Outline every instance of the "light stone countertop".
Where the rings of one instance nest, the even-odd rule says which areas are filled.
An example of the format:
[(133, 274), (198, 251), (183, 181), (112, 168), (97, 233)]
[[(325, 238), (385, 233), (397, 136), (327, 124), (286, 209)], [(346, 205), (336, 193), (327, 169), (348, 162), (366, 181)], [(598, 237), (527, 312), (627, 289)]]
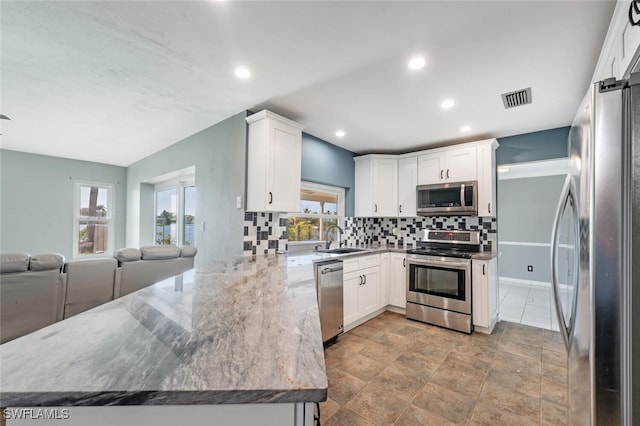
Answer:
[(317, 256), (289, 256), (261, 257), (256, 259), (236, 258), (215, 263), (183, 274), (182, 291), (179, 282), (171, 278), (7, 343), (0, 345), (0, 406), (147, 405), (221, 404), (325, 401), (328, 387), (313, 276), (313, 261)]

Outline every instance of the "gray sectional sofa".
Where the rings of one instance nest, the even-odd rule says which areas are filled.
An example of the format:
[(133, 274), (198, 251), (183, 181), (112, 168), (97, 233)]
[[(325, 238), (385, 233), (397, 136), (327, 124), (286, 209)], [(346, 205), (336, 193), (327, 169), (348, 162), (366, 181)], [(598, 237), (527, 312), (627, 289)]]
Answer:
[(63, 309), (66, 292), (66, 277), (62, 272), (64, 257), (56, 253), (32, 256), (28, 253), (5, 253), (1, 255), (0, 278), (0, 343), (6, 342), (59, 321), (63, 318)]
[(87, 310), (193, 268), (195, 256), (197, 252), (196, 247), (156, 246), (147, 246), (140, 249), (128, 248), (117, 250), (112, 258), (97, 258), (66, 261), (62, 255), (54, 253), (31, 256), (29, 253), (4, 253), (0, 255), (0, 343), (6, 342)]

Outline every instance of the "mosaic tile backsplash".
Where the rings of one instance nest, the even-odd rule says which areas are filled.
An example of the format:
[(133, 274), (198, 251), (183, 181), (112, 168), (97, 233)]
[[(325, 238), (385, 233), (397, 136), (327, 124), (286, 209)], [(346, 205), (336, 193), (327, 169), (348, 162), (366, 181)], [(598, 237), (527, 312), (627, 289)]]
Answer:
[(392, 245), (398, 247), (415, 247), (416, 243), (421, 237), (420, 231), (424, 229), (469, 230), (481, 230), (481, 239), (484, 251), (495, 251), (497, 246), (497, 232), (496, 219), (489, 217), (465, 216), (440, 216), (438, 217), (399, 218), (346, 218), (345, 223), (345, 236), (348, 246), (369, 245)]
[[(494, 251), (497, 247), (497, 227), (495, 218), (470, 216), (449, 216), (447, 217), (389, 218), (346, 218), (342, 227), (345, 231), (342, 237), (347, 242), (347, 246), (374, 245), (390, 245), (398, 247), (415, 247), (416, 241), (421, 238), (420, 231), (424, 229), (481, 230), (481, 238), (484, 251)], [(243, 254), (247, 256), (258, 254), (273, 254), (280, 250), (285, 250), (288, 242), (287, 229), (287, 214), (246, 212), (244, 226)]]
[(279, 250), (285, 250), (287, 242), (287, 218), (284, 213), (281, 218), (279, 213), (267, 213), (245, 212), (243, 246), (243, 254), (247, 256), (259, 254), (274, 254)]

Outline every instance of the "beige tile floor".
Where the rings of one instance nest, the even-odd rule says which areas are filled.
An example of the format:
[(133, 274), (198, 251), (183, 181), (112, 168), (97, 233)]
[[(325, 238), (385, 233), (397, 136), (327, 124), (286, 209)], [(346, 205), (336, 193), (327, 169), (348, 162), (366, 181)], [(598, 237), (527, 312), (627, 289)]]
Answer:
[(364, 425), (562, 425), (566, 423), (566, 357), (560, 333), (519, 324), (502, 321), (490, 336), (477, 333), (469, 335), (409, 320), (400, 314), (385, 313), (342, 335), (336, 343), (324, 350), (329, 381), (328, 400), (320, 405), (322, 426), (347, 425), (351, 426)]

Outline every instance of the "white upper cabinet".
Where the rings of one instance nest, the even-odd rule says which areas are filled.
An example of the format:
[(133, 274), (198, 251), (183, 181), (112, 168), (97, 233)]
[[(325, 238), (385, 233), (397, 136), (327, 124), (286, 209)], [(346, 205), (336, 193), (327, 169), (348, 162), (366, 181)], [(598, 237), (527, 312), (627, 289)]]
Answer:
[(396, 156), (374, 155), (367, 155), (354, 158), (355, 162), (355, 217), (390, 217), (397, 216), (398, 202), (398, 162)]
[(476, 158), (477, 158), (475, 145), (455, 148), (444, 148), (426, 152), (418, 156), (418, 185), (468, 181), (476, 180)]
[(416, 217), (416, 197), (417, 175), (417, 156), (410, 156), (412, 157), (400, 158), (398, 162), (398, 217)]
[[(611, 21), (596, 68), (593, 78), (593, 82), (612, 77), (619, 79), (624, 78), (633, 68), (635, 56), (640, 48), (640, 26), (632, 26), (629, 20), (629, 10), (632, 5), (632, 1), (618, 1), (612, 17)], [(634, 14), (634, 19), (640, 19), (640, 14)]]
[(495, 151), (497, 147), (497, 142), (494, 138), (489, 140), (483, 141), (477, 143), (477, 157), (478, 205), (478, 216), (489, 217), (496, 217), (496, 166)]
[(355, 157), (355, 217), (413, 217), (417, 216), (416, 205), (416, 185), (478, 181), (478, 216), (495, 216), (495, 195), (496, 189), (495, 178), (496, 174), (495, 151), (498, 145), (496, 138), (445, 148), (441, 148), (397, 156), (373, 154)]
[(253, 211), (292, 212), (299, 211), (301, 174), (301, 136), (303, 127), (299, 124), (266, 110), (245, 118), (249, 125), (247, 175), (247, 190), (246, 211)]

